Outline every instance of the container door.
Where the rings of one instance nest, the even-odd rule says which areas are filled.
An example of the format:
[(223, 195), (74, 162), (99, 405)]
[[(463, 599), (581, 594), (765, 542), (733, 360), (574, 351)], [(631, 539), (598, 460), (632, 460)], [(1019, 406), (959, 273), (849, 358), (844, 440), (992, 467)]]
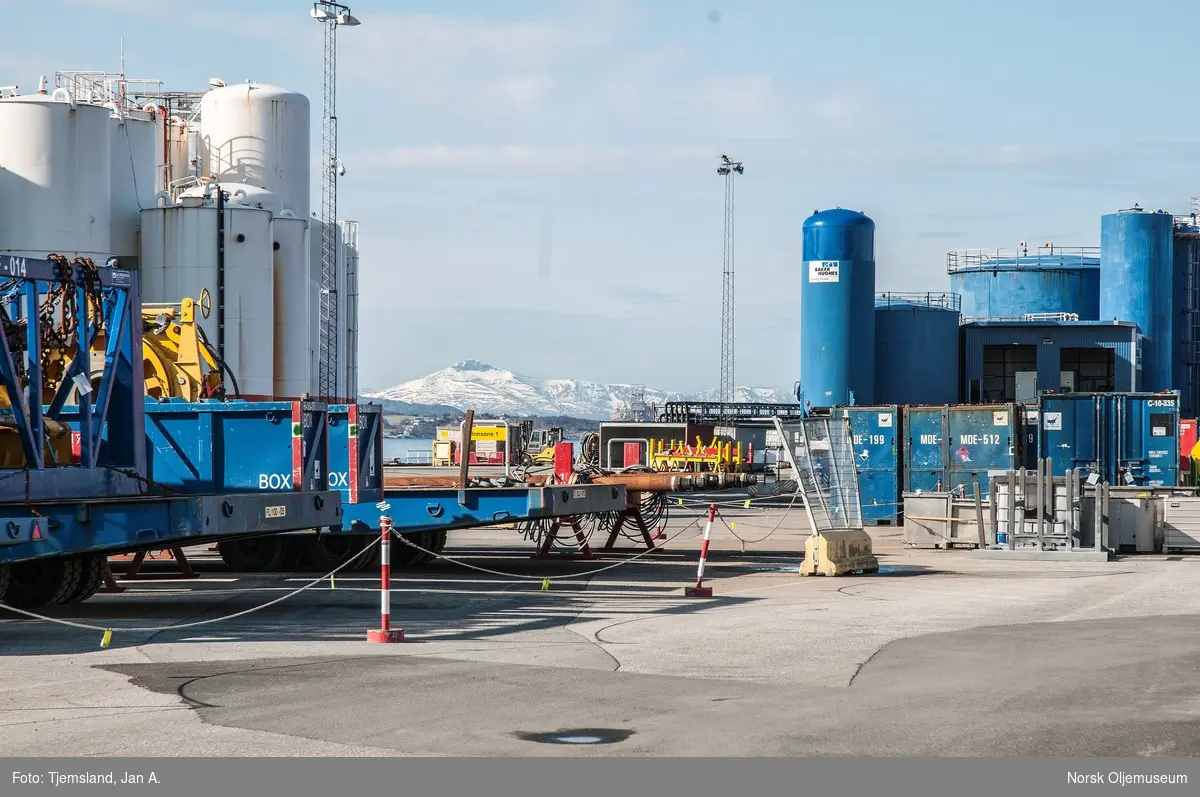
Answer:
[(844, 408), (841, 413), (850, 419), (864, 524), (896, 523), (899, 507), (898, 428), (899, 407), (884, 407)]
[[(1064, 475), (1069, 469), (1080, 468), (1084, 473), (1101, 471), (1101, 460), (1100, 453), (1103, 406), (1099, 396), (1082, 394), (1046, 396), (1041, 398), (1039, 412), (1040, 417), (1039, 456), (1052, 459), (1052, 467), (1054, 475)], [(1036, 469), (1036, 460), (1032, 466)]]
[(1024, 449), (1022, 457), (1023, 467), (1028, 470), (1036, 470), (1037, 461), (1040, 454), (1039, 440), (1040, 436), (1039, 431), (1040, 423), (1038, 409), (1026, 409), (1022, 434)]
[(945, 423), (946, 411), (944, 407), (911, 407), (904, 410), (904, 488), (906, 492), (935, 492), (947, 490), (946, 477)]
[(1178, 400), (1174, 397), (1126, 396), (1113, 396), (1125, 420), (1118, 427), (1120, 457), (1118, 477), (1123, 484), (1152, 487), (1175, 486), (1178, 482), (1178, 466), (1175, 452), (1178, 447)]
[(982, 496), (988, 493), (990, 482), (990, 472), (1014, 469), (1019, 465), (1016, 456), (1019, 430), (1018, 409), (1017, 405), (995, 405), (986, 407), (951, 407), (948, 412), (948, 423), (950, 486), (964, 497), (973, 496), (974, 483), (978, 482)]

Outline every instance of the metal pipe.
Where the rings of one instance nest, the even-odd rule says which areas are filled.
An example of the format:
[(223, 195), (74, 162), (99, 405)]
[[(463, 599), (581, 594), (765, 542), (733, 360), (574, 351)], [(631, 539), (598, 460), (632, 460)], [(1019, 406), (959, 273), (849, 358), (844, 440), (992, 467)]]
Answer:
[(1064, 479), (1064, 484), (1066, 511), (1064, 521), (1064, 530), (1066, 538), (1067, 550), (1074, 550), (1075, 546), (1074, 531), (1074, 477), (1075, 470), (1068, 470)]
[(1037, 514), (1036, 525), (1037, 547), (1039, 551), (1043, 550), (1044, 522), (1045, 517), (1044, 512), (1044, 459), (1039, 458), (1037, 464), (1036, 491), (1036, 500)]
[[(1023, 538), (1026, 534), (1026, 528), (1028, 485), (1028, 471), (1023, 468), (1019, 472), (1019, 480), (1020, 488), (1019, 493), (1014, 492), (1014, 505), (1017, 524), (1010, 529), (1009, 540), (1009, 548), (1014, 549), (1018, 535)], [(1015, 505), (1019, 499), (1019, 506)]]
[(217, 328), (217, 351), (220, 359), (226, 362), (225, 349), (225, 242), (226, 237), (224, 193), (218, 184), (216, 188), (217, 234), (217, 314), (216, 318)]

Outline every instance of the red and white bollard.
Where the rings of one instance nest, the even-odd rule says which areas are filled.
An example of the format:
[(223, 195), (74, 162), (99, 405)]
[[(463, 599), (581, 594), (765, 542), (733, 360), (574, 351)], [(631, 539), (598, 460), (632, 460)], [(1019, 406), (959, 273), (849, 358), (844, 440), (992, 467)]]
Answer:
[(405, 641), (403, 629), (391, 629), (390, 624), (390, 538), (393, 532), (392, 521), (390, 517), (383, 515), (380, 519), (381, 530), (380, 547), (381, 571), (381, 628), (368, 630), (367, 635), (367, 641), (371, 643), (397, 643)]
[(688, 597), (712, 597), (713, 591), (711, 587), (702, 586), (703, 575), (709, 548), (711, 531), (717, 510), (717, 504), (711, 503), (708, 511), (701, 549), (696, 583), (694, 587), (685, 587), (684, 594)]

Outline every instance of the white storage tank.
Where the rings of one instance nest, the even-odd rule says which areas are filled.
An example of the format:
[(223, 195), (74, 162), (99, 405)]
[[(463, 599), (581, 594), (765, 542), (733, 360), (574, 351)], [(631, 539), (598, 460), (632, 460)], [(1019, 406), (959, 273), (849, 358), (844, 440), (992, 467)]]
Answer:
[(310, 211), (310, 104), (304, 95), (275, 86), (248, 83), (217, 88), (206, 93), (201, 101), (202, 173), (222, 181), (243, 183), (266, 188), (277, 194), (283, 206), (299, 218), (308, 218)]
[(307, 219), (283, 216), (274, 218), (273, 227), (275, 243), (274, 260), (274, 394), (277, 399), (296, 399), (306, 392), (312, 393), (317, 355), (310, 336), (318, 321), (311, 311), (310, 298), (313, 294), (309, 271), (309, 225)]
[(110, 241), (111, 161), (110, 110), (103, 106), (75, 102), (66, 88), (50, 93), (0, 99), (0, 213), (0, 252), (39, 258), (53, 252), (67, 257), (86, 256), (101, 264), (112, 252)]
[[(238, 395), (248, 399), (268, 399), (274, 396), (274, 257), (273, 212), (267, 207), (256, 207), (277, 202), (258, 193), (256, 204), (239, 204), (256, 191), (255, 187), (224, 184), (220, 187), (229, 197), (224, 209), (225, 243), (224, 266), (224, 361), (236, 377)], [(178, 204), (142, 212), (141, 284), (144, 303), (177, 303), (184, 298), (200, 299), (205, 289), (212, 299), (210, 317), (197, 319), (211, 345), (218, 346), (218, 217), (214, 190), (209, 197), (192, 195), (181, 197)], [(226, 384), (228, 394), (232, 396), (234, 385)]]
[(155, 207), (157, 154), (162, 148), (159, 135), (160, 126), (151, 112), (141, 111), (122, 112), (110, 108), (110, 142), (111, 146), (110, 181), (110, 253), (126, 260), (125, 266), (133, 266), (139, 254), (138, 233), (141, 221), (141, 210)]

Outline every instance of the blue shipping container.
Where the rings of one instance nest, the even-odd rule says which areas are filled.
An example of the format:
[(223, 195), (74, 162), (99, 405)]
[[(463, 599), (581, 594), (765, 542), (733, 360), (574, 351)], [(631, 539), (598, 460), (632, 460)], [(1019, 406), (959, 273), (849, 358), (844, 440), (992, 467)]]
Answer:
[(1048, 394), (1040, 397), (1040, 447), (1045, 456), (1051, 459), (1054, 475), (1063, 475), (1068, 469), (1078, 468), (1098, 480), (1114, 484), (1152, 487), (1175, 486), (1179, 483), (1179, 398), (1177, 394)]
[(382, 406), (373, 404), (360, 405), (331, 405), (329, 415), (330, 489), (340, 491), (344, 505), (366, 503), (373, 505), (383, 500)]
[(948, 486), (952, 490), (961, 488), (961, 495), (973, 496), (974, 483), (978, 482), (982, 496), (988, 494), (991, 472), (1017, 469), (1025, 463), (1020, 455), (1023, 423), (1023, 407), (1018, 404), (998, 404), (994, 405), (960, 405), (947, 407), (947, 457), (949, 473)]
[(897, 523), (900, 513), (900, 460), (899, 453), (901, 410), (898, 405), (868, 407), (856, 406), (839, 408), (837, 413), (850, 419), (856, 460), (863, 522), (867, 524), (880, 524), (889, 525)]
[[(184, 493), (195, 494), (258, 492), (324, 491), (329, 488), (328, 409), (325, 403), (295, 401), (224, 401), (208, 400), (191, 403), (175, 399), (164, 401), (145, 399), (145, 421), (147, 476), (153, 484)], [(77, 409), (68, 407), (59, 418), (77, 432), (80, 420)]]
[(903, 413), (904, 467), (903, 484), (905, 492), (934, 492), (946, 490), (946, 406), (910, 406), (904, 408)]

